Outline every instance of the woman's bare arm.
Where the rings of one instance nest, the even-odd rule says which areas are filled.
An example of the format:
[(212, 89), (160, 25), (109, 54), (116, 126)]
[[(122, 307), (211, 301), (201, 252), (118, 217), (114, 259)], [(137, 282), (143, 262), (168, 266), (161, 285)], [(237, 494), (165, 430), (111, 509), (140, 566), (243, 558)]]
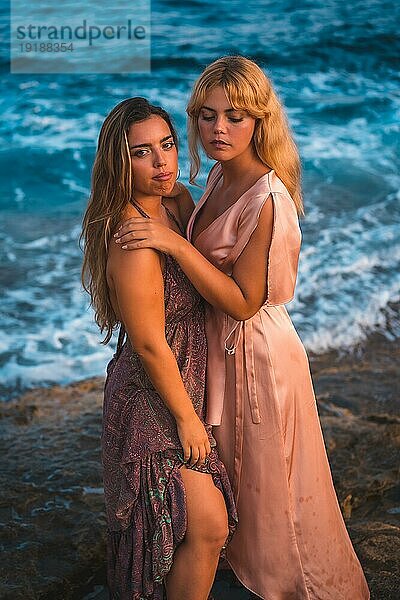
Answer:
[(272, 235), (273, 217), (273, 209), (272, 202), (267, 201), (262, 209), (257, 227), (251, 236), (246, 246), (234, 265), (233, 272), (230, 278), (213, 265), (187, 241), (177, 253), (175, 257), (200, 294), (212, 305), (227, 313), (236, 320), (244, 320), (250, 318), (257, 312), (264, 302), (266, 297), (267, 265), (266, 257), (268, 253)]
[(179, 263), (181, 267), (198, 291), (210, 304), (228, 314), (236, 320), (244, 320), (249, 318), (257, 312), (264, 302), (266, 297), (267, 265), (267, 258), (272, 237), (273, 221), (273, 204), (270, 196), (262, 208), (257, 226), (243, 251), (235, 263), (232, 276), (228, 276), (213, 265), (189, 242), (166, 228), (156, 221), (152, 220), (147, 222), (143, 219), (132, 219), (122, 230), (122, 247), (126, 249), (134, 249), (151, 247), (173, 255)]
[(185, 460), (191, 459), (191, 464), (203, 462), (205, 457), (210, 451), (208, 437), (203, 425), (197, 415), (183, 384), (175, 358), (165, 338), (164, 285), (159, 256), (154, 250), (145, 249), (132, 253), (127, 253), (118, 248), (113, 250), (109, 272), (114, 286), (121, 318), (129, 336), (132, 346), (139, 356), (143, 366), (156, 389), (176, 420)]

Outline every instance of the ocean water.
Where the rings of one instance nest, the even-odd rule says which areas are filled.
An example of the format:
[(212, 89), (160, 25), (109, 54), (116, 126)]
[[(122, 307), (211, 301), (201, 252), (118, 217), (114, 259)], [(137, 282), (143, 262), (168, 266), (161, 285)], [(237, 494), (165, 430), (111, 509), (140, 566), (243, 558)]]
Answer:
[[(194, 79), (209, 62), (224, 54), (241, 53), (258, 61), (271, 78), (285, 106), (302, 157), (306, 218), (302, 221), (303, 241), (296, 298), (288, 307), (296, 327), (309, 351), (320, 352), (330, 348), (349, 349), (359, 345), (370, 331), (381, 330), (390, 338), (400, 336), (395, 307), (400, 298), (399, 85), (398, 60), (400, 45), (398, 34), (399, 2), (375, 0), (277, 1), (169, 1), (152, 1), (152, 73), (144, 75), (73, 75), (10, 75), (7, 40), (1, 42), (1, 80), (2, 88), (0, 134), (0, 253), (1, 324), (0, 341), (0, 387), (4, 398), (34, 385), (70, 381), (103, 373), (114, 346), (103, 347), (80, 282), (81, 251), (78, 246), (81, 219), (89, 194), (91, 170), (99, 128), (109, 109), (127, 96), (142, 95), (170, 111), (181, 137), (180, 163), (183, 181), (187, 180), (189, 167), (185, 133), (185, 107)], [(197, 201), (200, 191), (192, 189)], [(204, 164), (202, 182), (207, 172)]]

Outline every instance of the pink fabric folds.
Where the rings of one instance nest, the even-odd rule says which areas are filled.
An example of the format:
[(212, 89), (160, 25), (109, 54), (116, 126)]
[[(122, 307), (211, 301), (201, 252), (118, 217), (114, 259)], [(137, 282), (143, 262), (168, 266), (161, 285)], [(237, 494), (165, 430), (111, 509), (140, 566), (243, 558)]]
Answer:
[[(295, 206), (287, 190), (273, 170), (263, 176), (218, 218), (195, 238), (195, 246), (214, 265), (229, 276), (258, 223), (260, 213), (266, 201), (273, 201), (274, 219), (272, 240), (268, 256), (267, 299), (259, 311), (249, 320), (237, 321), (211, 306), (206, 309), (206, 327), (208, 350), (207, 379), (207, 422), (213, 425), (213, 434), (233, 487), (239, 518), (239, 525), (227, 550), (227, 559), (238, 577), (247, 588), (266, 600), (364, 600), (369, 598), (368, 587), (344, 524), (333, 485), (319, 420), (306, 352), (284, 305), (293, 298), (296, 279), (301, 236)], [(207, 188), (189, 221), (187, 235), (191, 239), (194, 220), (222, 175), (222, 168), (218, 163), (211, 174)]]

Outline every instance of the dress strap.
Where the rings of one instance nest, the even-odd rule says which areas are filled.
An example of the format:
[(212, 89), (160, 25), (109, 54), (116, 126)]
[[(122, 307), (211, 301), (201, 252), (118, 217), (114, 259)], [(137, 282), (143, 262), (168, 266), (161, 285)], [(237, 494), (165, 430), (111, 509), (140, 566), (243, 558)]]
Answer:
[(126, 331), (123, 324), (121, 322), (118, 338), (116, 350), (116, 358), (118, 359), (119, 356), (121, 352), (125, 339)]
[(175, 221), (174, 222), (177, 226), (182, 234), (185, 234), (181, 225), (174, 214), (167, 206), (163, 205), (167, 213), (171, 220)]
[[(174, 214), (173, 213), (168, 207), (163, 204), (163, 206), (169, 218), (174, 221), (174, 222), (177, 226), (182, 234), (184, 234), (184, 232), (181, 225)], [(150, 218), (150, 216), (132, 199), (130, 199), (130, 202), (138, 211), (144, 218)]]
[(130, 202), (136, 209), (144, 218), (150, 218), (150, 216), (132, 199), (130, 199)]

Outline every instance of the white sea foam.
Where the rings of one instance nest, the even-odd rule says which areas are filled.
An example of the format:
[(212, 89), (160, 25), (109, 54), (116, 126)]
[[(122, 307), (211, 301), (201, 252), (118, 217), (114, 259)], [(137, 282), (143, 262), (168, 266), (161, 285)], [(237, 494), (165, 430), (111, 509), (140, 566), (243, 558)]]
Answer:
[[(389, 303), (400, 299), (400, 251), (398, 194), (393, 193), (361, 206), (348, 206), (344, 216), (325, 203), (311, 205), (308, 218), (303, 222), (303, 247), (301, 255), (296, 298), (287, 308), (308, 350), (319, 352), (331, 348), (349, 348), (363, 340), (370, 330), (380, 329), (390, 336), (394, 330), (390, 325)], [(29, 270), (29, 285), (11, 285), (5, 289), (2, 308), (7, 320), (7, 334), (0, 337), (0, 351), (3, 356), (8, 356), (0, 373), (0, 383), (4, 386), (18, 386), (18, 381), (24, 381), (23, 385), (37, 385), (44, 382), (63, 382), (103, 373), (106, 364), (112, 355), (115, 343), (107, 347), (99, 344), (101, 337), (93, 321), (92, 311), (88, 307), (89, 301), (79, 282), (81, 254), (77, 244), (80, 226), (76, 224), (68, 229), (64, 227), (61, 233), (48, 234), (24, 243), (13, 231), (3, 233), (1, 241), (14, 255), (13, 265), (23, 263)]]
[[(302, 222), (303, 236), (296, 300), (287, 307), (308, 349), (316, 351), (354, 346), (372, 330), (381, 329), (387, 336), (399, 335), (398, 316), (389, 307), (400, 297), (400, 188), (398, 142), (400, 105), (389, 34), (396, 34), (392, 5), (358, 0), (349, 15), (344, 20), (338, 0), (306, 8), (300, 5), (286, 12), (271, 5), (268, 10), (268, 27), (260, 27), (257, 11), (236, 11), (240, 18), (230, 22), (223, 17), (240, 6), (239, 0), (204, 5), (201, 18), (190, 11), (156, 12), (159, 42), (154, 49), (155, 68), (151, 76), (105, 76), (86, 75), (77, 81), (75, 76), (0, 78), (7, 93), (1, 109), (0, 139), (4, 148), (0, 158), (7, 174), (0, 197), (4, 216), (0, 224), (2, 318), (4, 322), (0, 335), (0, 382), (6, 387), (64, 381), (102, 373), (113, 348), (99, 345), (100, 337), (79, 282), (82, 255), (78, 247), (79, 224), (89, 192), (90, 172), (100, 126), (106, 114), (119, 100), (140, 94), (169, 110), (179, 129), (181, 181), (187, 180), (189, 165), (185, 126), (185, 109), (191, 87), (203, 66), (230, 47), (240, 47), (244, 54), (260, 57), (286, 105), (288, 116), (301, 152), (304, 168), (306, 219)], [(208, 161), (204, 159), (199, 181), (205, 180)], [(365, 45), (365, 22), (370, 33), (367, 51)], [(381, 46), (382, 31), (390, 42)], [(224, 40), (218, 34), (223, 19)], [(196, 200), (200, 190), (193, 189)]]

